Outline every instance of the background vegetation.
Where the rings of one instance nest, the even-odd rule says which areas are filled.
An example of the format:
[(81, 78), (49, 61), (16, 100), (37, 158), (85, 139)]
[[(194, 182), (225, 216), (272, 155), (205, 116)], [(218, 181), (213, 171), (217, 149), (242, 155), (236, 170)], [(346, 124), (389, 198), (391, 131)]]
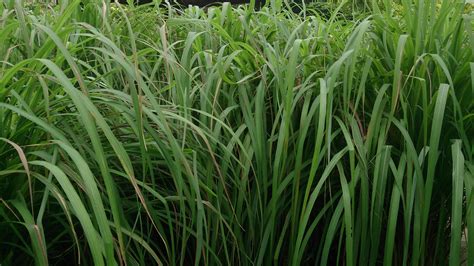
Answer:
[(301, 14), (291, 12), (286, 2), (275, 0), (257, 11), (251, 6), (192, 7), (181, 9), (156, 3), (138, 7), (128, 7), (97, 1), (63, 1), (57, 4), (11, 0), (0, 5), (0, 265), (58, 264), (197, 265), (336, 265), (461, 265), (462, 234), (467, 234), (467, 264), (474, 265), (474, 60), (473, 14), (463, 2), (426, 0), (334, 2), (330, 4), (301, 4)]

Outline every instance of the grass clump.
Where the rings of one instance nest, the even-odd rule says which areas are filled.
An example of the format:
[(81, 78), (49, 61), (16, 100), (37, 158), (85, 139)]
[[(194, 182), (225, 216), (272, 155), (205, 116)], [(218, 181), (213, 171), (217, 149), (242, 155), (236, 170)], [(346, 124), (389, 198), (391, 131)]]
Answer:
[(461, 234), (467, 234), (467, 264), (474, 264), (473, 167), (474, 105), (473, 18), (464, 5), (450, 2), (401, 1), (400, 5), (368, 3), (371, 13), (341, 16), (342, 3), (327, 18), (305, 8), (297, 15), (273, 3), (256, 11), (249, 7), (225, 5), (204, 9), (165, 7), (156, 3), (136, 8), (75, 0), (41, 9), (19, 1), (0, 5), (0, 263), (5, 265), (79, 263), (83, 264), (234, 265), (288, 264), (351, 265), (460, 265), (462, 258)]

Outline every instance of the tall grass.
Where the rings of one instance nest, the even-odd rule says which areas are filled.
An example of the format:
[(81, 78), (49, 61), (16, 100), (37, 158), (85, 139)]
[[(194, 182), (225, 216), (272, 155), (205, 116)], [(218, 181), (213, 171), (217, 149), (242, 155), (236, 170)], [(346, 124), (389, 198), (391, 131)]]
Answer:
[(156, 3), (134, 8), (92, 1), (65, 1), (59, 5), (37, 5), (18, 0), (0, 4), (0, 265), (50, 264), (141, 265), (307, 265), (458, 265), (463, 262), (462, 233), (467, 233), (467, 264), (474, 265), (474, 159), (474, 44), (473, 17), (465, 3), (402, 0), (400, 4), (372, 0), (365, 8), (372, 12), (349, 19), (334, 12), (326, 18), (308, 6), (297, 15), (274, 3), (257, 11), (247, 6), (234, 7), (226, 3), (219, 7), (178, 9)]

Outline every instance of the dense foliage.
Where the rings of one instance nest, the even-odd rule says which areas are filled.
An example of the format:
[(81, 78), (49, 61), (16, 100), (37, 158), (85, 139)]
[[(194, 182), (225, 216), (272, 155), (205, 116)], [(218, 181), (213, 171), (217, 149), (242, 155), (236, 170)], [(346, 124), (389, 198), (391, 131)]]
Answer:
[(99, 1), (62, 1), (57, 5), (18, 0), (0, 3), (0, 265), (60, 264), (194, 265), (339, 265), (460, 265), (465, 248), (469, 265), (474, 265), (474, 46), (473, 15), (467, 5), (453, 1), (402, 0), (398, 5), (388, 1), (342, 2), (321, 13), (321, 5), (302, 5), (300, 15), (289, 11), (284, 2), (274, 0), (258, 11), (249, 6), (190, 7), (182, 10), (156, 3), (138, 7), (127, 7)]

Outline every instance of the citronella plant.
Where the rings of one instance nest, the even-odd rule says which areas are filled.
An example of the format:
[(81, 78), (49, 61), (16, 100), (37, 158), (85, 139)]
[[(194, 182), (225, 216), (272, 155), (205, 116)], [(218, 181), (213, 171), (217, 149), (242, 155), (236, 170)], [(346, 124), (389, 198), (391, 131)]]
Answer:
[(299, 15), (288, 9), (292, 5), (284, 1), (273, 1), (260, 8), (223, 4), (204, 8), (176, 6), (159, 0), (143, 6), (124, 6), (106, 1), (62, 1), (58, 4), (17, 0), (0, 4), (0, 265), (39, 264), (150, 265), (339, 265), (457, 265), (474, 263), (474, 144), (474, 45), (473, 16), (467, 4), (448, 1), (339, 1), (326, 15), (317, 10), (319, 5), (302, 4)]

